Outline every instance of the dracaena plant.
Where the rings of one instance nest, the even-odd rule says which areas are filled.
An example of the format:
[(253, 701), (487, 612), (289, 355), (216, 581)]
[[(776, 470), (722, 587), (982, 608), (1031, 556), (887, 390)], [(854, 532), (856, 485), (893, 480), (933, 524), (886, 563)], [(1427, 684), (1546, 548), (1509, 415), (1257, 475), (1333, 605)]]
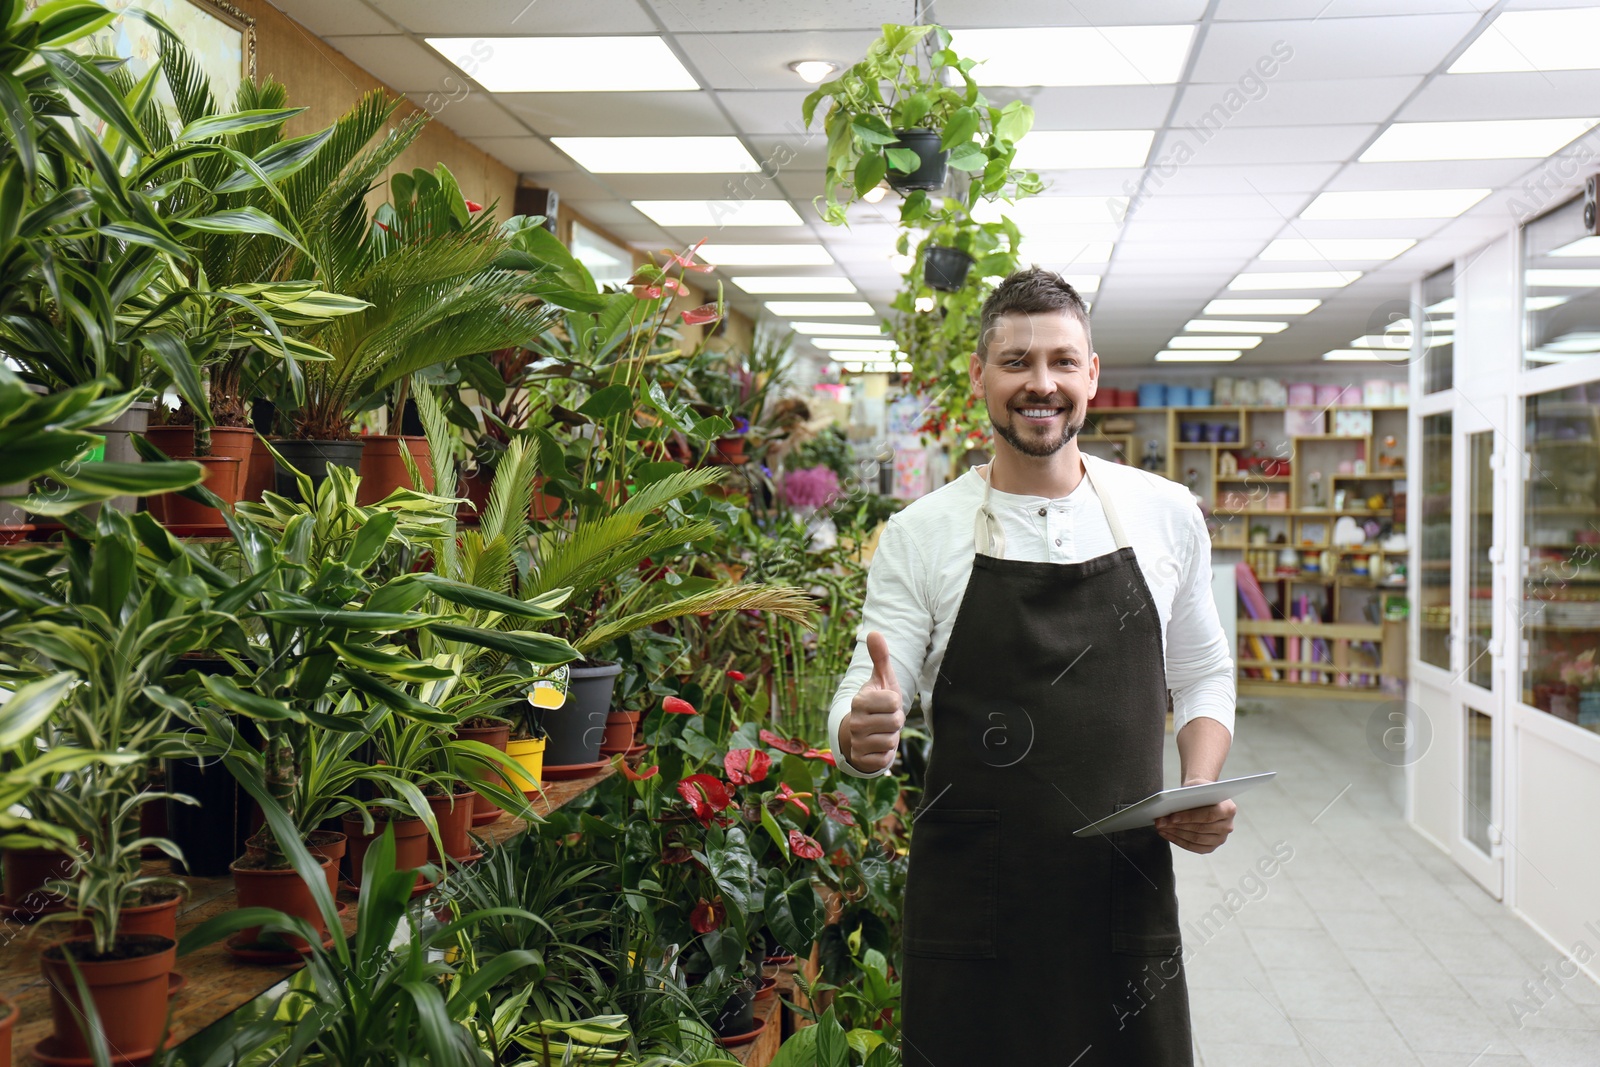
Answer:
[[(822, 123), (829, 142), (824, 196), (818, 197), (823, 217), (834, 225), (846, 225), (848, 205), (882, 182), (892, 171), (908, 175), (920, 166), (916, 152), (899, 144), (898, 130), (923, 129), (940, 133), (940, 148), (949, 152), (949, 167), (968, 176), (965, 202), (969, 209), (981, 199), (1030, 195), (1043, 187), (1037, 174), (1014, 167), (1017, 144), (1032, 128), (1033, 109), (1019, 100), (995, 107), (980, 91), (971, 71), (978, 63), (953, 51), (949, 32), (939, 25), (885, 25), (862, 59), (809, 94), (802, 103), (802, 118), (809, 129), (821, 104), (828, 104)], [(939, 209), (925, 191), (913, 191), (902, 204), (901, 221), (907, 225), (939, 214)]]

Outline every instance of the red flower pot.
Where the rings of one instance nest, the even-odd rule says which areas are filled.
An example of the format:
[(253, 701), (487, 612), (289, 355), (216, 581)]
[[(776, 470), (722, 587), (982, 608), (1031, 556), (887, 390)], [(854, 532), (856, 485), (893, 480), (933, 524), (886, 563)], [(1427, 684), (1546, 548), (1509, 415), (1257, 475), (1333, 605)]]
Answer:
[[(402, 453), (404, 449), (416, 457), (416, 451), (411, 449), (407, 438), (396, 435), (368, 435), (362, 438), (363, 444), (360, 467), (361, 483), (358, 490), (358, 504), (369, 505), (379, 502), (396, 489), (414, 487)], [(431, 457), (422, 472), (425, 484), (432, 481)], [(423, 455), (428, 455), (424, 440)]]
[(195, 454), (195, 428), (193, 424), (150, 425), (143, 435), (148, 442), (153, 445), (169, 458), (180, 459), (191, 457)]
[(717, 439), (707, 457), (708, 462), (719, 465), (741, 465), (747, 463), (749, 459), (745, 452), (746, 440), (744, 436), (732, 436)]
[[(247, 858), (230, 866), (235, 887), (236, 903), (239, 908), (260, 907), (274, 908), (290, 916), (305, 919), (321, 936), (327, 933), (326, 924), (309, 887), (294, 868), (268, 868), (254, 865), (260, 861)], [(283, 935), (285, 942), (295, 951), (306, 951), (309, 947), (303, 938), (292, 935)], [(243, 944), (259, 939), (261, 928), (255, 927), (241, 932), (237, 939)], [(320, 859), (325, 875), (331, 861), (324, 857)]]
[(632, 747), (641, 717), (639, 711), (610, 711), (607, 716), (604, 731), (604, 737), (600, 751), (603, 756), (626, 752)]
[[(429, 840), (426, 825), (420, 818), (383, 819), (374, 812), (374, 834), (364, 834), (360, 817), (343, 816), (342, 826), (347, 839), (347, 855), (352, 882), (359, 887), (362, 880), (365, 856), (369, 846), (392, 824), (395, 832), (395, 870), (419, 869), (427, 863)], [(416, 885), (420, 889), (428, 884), (419, 872)]]
[[(504, 723), (491, 726), (473, 727), (460, 727), (454, 732), (457, 739), (478, 741), (502, 752), (506, 750), (510, 732), (510, 724)], [(472, 818), (472, 825), (485, 825), (498, 819), (502, 811), (493, 801), (479, 794), (474, 794), (474, 810)], [(487, 780), (504, 785), (503, 776), (496, 774)]]
[(4, 886), (4, 904), (16, 909), (38, 912), (61, 906), (61, 898), (43, 891), (42, 887), (49, 880), (71, 878), (74, 867), (73, 857), (61, 851), (41, 848), (7, 849), (0, 856), (0, 866), (3, 870)]
[(313, 831), (305, 842), (307, 849), (315, 859), (328, 859), (327, 878), (330, 893), (336, 895), (339, 887), (340, 864), (347, 851), (347, 839), (345, 834), (334, 831)]
[(183, 892), (175, 891), (170, 898), (150, 905), (122, 908), (116, 933), (119, 937), (137, 935), (157, 936), (177, 940), (177, 914), (184, 897)]
[[(219, 510), (194, 502), (174, 492), (150, 498), (149, 508), (164, 525), (191, 530), (195, 528), (210, 528), (219, 533), (227, 532), (225, 522)], [(240, 463), (236, 457), (213, 456), (189, 457), (187, 461), (201, 464), (205, 469), (204, 486), (231, 505), (239, 500), (238, 475)]]
[[(474, 849), (469, 835), (477, 794), (469, 788), (450, 796), (429, 797), (429, 803), (439, 828), (441, 842), (446, 856), (453, 860), (462, 860), (474, 855)], [(427, 856), (430, 863), (438, 864), (443, 861), (430, 837), (427, 842)]]
[(80, 959), (76, 954), (90, 943), (83, 941), (69, 941), (52, 946), (41, 953), (41, 968), (49, 986), (54, 1035), (46, 1044), (52, 1057), (87, 1060), (91, 1051), (81, 1028), (82, 1004), (64, 953), (74, 949), (74, 963), (87, 986), (107, 1043), (114, 1053), (114, 1063), (129, 1063), (143, 1061), (156, 1052), (168, 1018), (168, 976), (174, 965), (176, 942), (162, 936), (118, 937), (117, 946), (126, 957), (106, 960)]
[(275, 491), (275, 461), (264, 440), (253, 436), (248, 469), (243, 473), (242, 486), (239, 500), (251, 502), (260, 502), (266, 492)]
[(547, 480), (543, 475), (535, 477), (531, 484), (532, 490), (529, 513), (531, 519), (542, 521), (553, 519), (559, 515), (565, 503), (562, 498), (546, 494), (541, 491)]
[[(242, 494), (250, 484), (256, 464), (255, 459), (259, 447), (254, 430), (248, 427), (214, 426), (209, 431), (211, 442), (210, 454), (216, 456), (239, 459), (238, 485), (240, 494), (238, 499), (249, 499)], [(268, 465), (269, 474), (272, 465), (269, 457), (264, 462)], [(260, 454), (266, 454), (263, 447)]]

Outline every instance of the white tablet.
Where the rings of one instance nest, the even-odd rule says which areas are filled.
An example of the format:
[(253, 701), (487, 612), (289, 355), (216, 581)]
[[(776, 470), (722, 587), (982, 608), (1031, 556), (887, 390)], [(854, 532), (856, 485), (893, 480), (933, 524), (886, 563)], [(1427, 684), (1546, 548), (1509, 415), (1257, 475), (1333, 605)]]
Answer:
[(1163, 790), (1084, 827), (1074, 832), (1075, 837), (1098, 835), (1152, 825), (1156, 818), (1182, 811), (1215, 804), (1276, 778), (1276, 771), (1262, 773), (1190, 786)]

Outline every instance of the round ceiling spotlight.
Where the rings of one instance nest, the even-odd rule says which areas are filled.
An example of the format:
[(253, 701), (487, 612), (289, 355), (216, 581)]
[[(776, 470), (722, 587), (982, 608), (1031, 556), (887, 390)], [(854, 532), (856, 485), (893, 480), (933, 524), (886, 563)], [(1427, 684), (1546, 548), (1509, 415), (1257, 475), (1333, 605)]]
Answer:
[(800, 60), (789, 63), (788, 67), (808, 83), (815, 84), (820, 82), (839, 69), (838, 65), (829, 61), (819, 60)]

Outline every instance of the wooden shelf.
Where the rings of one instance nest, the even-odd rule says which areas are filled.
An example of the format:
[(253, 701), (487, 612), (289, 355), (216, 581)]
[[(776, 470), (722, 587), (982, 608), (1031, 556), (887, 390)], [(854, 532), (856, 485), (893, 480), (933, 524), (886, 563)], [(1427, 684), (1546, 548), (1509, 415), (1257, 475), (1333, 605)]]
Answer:
[(1260, 635), (1294, 637), (1318, 637), (1331, 640), (1382, 641), (1382, 624), (1330, 623), (1314, 623), (1285, 620), (1257, 620), (1240, 618), (1237, 622), (1237, 633), (1244, 635)]
[[(1336, 685), (1331, 682), (1296, 682), (1255, 679), (1239, 679), (1236, 690), (1239, 697), (1265, 697), (1298, 696), (1323, 698), (1332, 697), (1343, 700), (1395, 700), (1400, 698), (1383, 690), (1375, 683), (1363, 687), (1351, 683)], [(1346, 673), (1377, 674), (1376, 669), (1354, 670), (1346, 669)]]

